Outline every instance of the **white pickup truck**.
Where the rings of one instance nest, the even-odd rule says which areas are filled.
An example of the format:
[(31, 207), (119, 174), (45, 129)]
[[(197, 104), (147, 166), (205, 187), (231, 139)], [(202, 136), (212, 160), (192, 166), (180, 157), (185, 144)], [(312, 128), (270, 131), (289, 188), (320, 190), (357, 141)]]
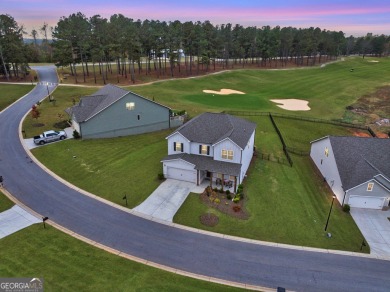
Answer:
[(34, 143), (38, 145), (42, 145), (46, 143), (61, 140), (63, 140), (68, 137), (65, 131), (56, 131), (50, 130), (44, 132), (38, 136), (35, 136), (34, 139)]

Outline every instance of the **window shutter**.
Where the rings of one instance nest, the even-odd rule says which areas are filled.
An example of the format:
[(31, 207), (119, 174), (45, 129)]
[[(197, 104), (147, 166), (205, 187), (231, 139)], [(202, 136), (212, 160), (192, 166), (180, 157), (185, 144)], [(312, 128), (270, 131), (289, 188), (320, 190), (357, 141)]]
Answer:
[(181, 152), (184, 152), (184, 145), (185, 144), (181, 143)]
[(210, 153), (210, 146), (207, 146), (207, 155), (211, 154)]
[(174, 151), (176, 151), (176, 142), (173, 143)]
[(199, 145), (199, 154), (202, 154), (202, 145)]

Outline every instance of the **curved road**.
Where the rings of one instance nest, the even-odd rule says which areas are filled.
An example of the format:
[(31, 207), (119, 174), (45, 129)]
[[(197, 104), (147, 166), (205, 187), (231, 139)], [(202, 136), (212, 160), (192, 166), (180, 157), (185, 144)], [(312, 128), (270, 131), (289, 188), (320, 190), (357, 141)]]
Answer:
[[(34, 103), (42, 99), (47, 93), (46, 85), (38, 85), (29, 94), (0, 114), (0, 174), (4, 176), (6, 188), (12, 195), (38, 213), (48, 217), (55, 222), (85, 237), (128, 254), (177, 269), (220, 279), (273, 288), (280, 286), (289, 290), (304, 291), (389, 291), (390, 283), (390, 261), (379, 260), (368, 258), (289, 249), (265, 246), (215, 237), (179, 229), (147, 220), (117, 209), (86, 196), (68, 187), (50, 176), (38, 166), (30, 160), (20, 142), (18, 134), (18, 126), (21, 119)], [(37, 67), (41, 81), (58, 82), (54, 68)], [(49, 90), (54, 90), (55, 86), (49, 86)]]

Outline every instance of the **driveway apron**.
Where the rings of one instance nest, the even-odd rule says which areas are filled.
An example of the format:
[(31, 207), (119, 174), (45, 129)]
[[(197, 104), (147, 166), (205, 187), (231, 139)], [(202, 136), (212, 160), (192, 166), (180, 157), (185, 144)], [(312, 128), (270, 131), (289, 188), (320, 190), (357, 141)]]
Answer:
[(370, 246), (371, 254), (383, 257), (390, 257), (390, 222), (388, 218), (390, 218), (390, 210), (385, 211), (369, 209), (357, 208), (351, 208), (351, 214), (356, 223)]

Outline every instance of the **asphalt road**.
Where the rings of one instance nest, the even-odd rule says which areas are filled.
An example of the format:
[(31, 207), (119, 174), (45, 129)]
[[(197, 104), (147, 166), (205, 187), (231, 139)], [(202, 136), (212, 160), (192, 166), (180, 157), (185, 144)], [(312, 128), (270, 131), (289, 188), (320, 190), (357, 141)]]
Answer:
[[(164, 265), (190, 272), (237, 282), (274, 288), (283, 287), (289, 290), (304, 291), (390, 291), (390, 261), (376, 260), (375, 259), (263, 246), (215, 237), (183, 230), (143, 219), (109, 206), (79, 193), (54, 179), (29, 159), (19, 140), (18, 133), (19, 122), (33, 104), (47, 95), (46, 85), (39, 85), (22, 99), (4, 111), (0, 113), (0, 173), (4, 178), (7, 190), (30, 208), (69, 229), (92, 240), (132, 255)], [(53, 68), (38, 68), (41, 81), (57, 82), (57, 77)], [(53, 90), (55, 86), (49, 86), (49, 90)]]

